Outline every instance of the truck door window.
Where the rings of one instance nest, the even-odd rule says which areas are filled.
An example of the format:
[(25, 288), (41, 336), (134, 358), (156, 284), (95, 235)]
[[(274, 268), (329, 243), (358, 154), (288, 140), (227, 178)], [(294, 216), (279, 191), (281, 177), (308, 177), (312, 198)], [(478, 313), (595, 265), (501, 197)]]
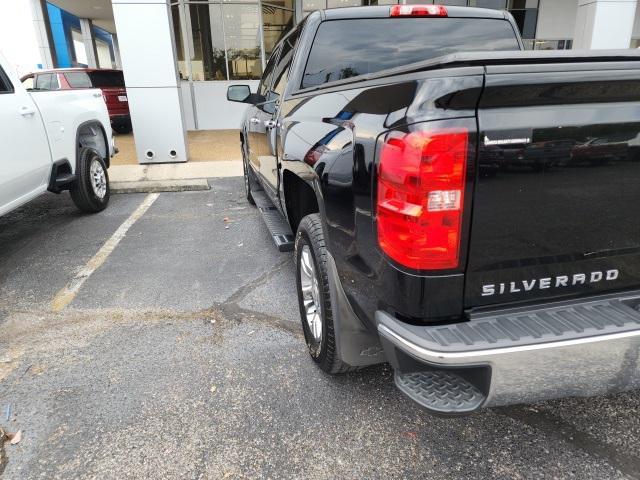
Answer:
[(273, 92), (277, 95), (278, 98), (283, 95), (288, 79), (288, 74), (295, 50), (295, 46), (301, 32), (299, 27), (295, 32), (290, 35), (283, 43), (282, 49), (278, 63), (275, 68), (273, 88)]
[(435, 58), (441, 56), (461, 52), (511, 50), (520, 50), (516, 34), (510, 23), (505, 20), (477, 18), (374, 18), (325, 21), (319, 27), (312, 46), (304, 73), (301, 88), (308, 88), (330, 82)]
[(273, 52), (268, 61), (263, 74), (258, 90), (258, 92), (262, 97), (267, 98), (267, 94), (270, 88), (272, 83), (274, 70), (281, 48), (278, 48)]
[(36, 76), (35, 87), (36, 90), (52, 90), (53, 80), (54, 75), (49, 73), (50, 74), (39, 74)]

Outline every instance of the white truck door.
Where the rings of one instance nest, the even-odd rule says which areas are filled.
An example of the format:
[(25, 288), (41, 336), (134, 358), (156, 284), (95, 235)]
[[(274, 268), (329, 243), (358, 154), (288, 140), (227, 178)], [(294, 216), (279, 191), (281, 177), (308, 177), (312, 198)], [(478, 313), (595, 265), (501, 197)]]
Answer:
[(0, 152), (0, 215), (11, 210), (46, 190), (48, 184), (51, 167), (51, 156), (46, 131), (40, 114), (31, 96), (22, 86), (16, 76), (2, 68), (3, 64), (0, 60), (0, 144), (3, 148)]

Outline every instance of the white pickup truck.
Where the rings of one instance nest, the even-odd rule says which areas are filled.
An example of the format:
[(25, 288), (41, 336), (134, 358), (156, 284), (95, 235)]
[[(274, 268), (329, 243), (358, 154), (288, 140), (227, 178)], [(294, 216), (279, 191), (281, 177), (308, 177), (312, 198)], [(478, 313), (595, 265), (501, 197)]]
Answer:
[(107, 109), (100, 89), (48, 91), (25, 90), (14, 70), (0, 54), (0, 154), (0, 215), (4, 215), (48, 190), (57, 194), (68, 189), (74, 202), (81, 211), (92, 213), (104, 210), (109, 202), (110, 193), (107, 169), (112, 155), (116, 153)]

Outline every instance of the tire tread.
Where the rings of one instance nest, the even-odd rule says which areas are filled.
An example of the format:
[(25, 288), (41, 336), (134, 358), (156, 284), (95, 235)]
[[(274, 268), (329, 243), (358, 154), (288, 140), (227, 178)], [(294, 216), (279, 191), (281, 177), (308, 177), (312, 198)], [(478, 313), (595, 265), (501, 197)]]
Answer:
[(325, 351), (320, 353), (319, 360), (315, 359), (323, 370), (330, 374), (342, 374), (358, 370), (358, 368), (350, 365), (342, 361), (337, 350), (335, 326), (333, 320), (332, 302), (327, 269), (328, 256), (321, 219), (319, 214), (312, 214), (306, 216), (301, 220), (296, 238), (296, 253), (298, 249), (298, 240), (305, 231), (310, 240), (309, 244), (313, 251), (315, 257), (323, 288), (324, 301), (323, 308), (324, 325), (323, 326), (326, 330), (324, 349)]
[[(99, 156), (98, 152), (90, 148), (81, 147), (78, 152), (78, 159), (76, 171), (76, 180), (74, 184), (70, 189), (71, 198), (78, 209), (87, 213), (96, 213), (105, 209), (108, 204), (110, 195), (108, 174), (106, 166), (103, 159)], [(102, 201), (96, 197), (91, 186), (89, 177), (91, 161), (96, 154), (99, 158), (105, 171), (107, 182), (107, 193)]]

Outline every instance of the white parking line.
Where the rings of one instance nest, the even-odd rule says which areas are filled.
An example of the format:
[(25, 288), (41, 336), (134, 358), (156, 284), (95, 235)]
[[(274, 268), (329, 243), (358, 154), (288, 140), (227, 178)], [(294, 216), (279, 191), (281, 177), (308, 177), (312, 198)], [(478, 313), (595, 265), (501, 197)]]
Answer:
[(160, 195), (159, 193), (152, 193), (147, 196), (139, 207), (125, 220), (108, 240), (103, 245), (100, 249), (86, 264), (67, 285), (56, 294), (51, 303), (51, 307), (54, 312), (61, 311), (72, 302), (83, 284), (106, 260), (125, 236), (130, 227), (144, 214)]

